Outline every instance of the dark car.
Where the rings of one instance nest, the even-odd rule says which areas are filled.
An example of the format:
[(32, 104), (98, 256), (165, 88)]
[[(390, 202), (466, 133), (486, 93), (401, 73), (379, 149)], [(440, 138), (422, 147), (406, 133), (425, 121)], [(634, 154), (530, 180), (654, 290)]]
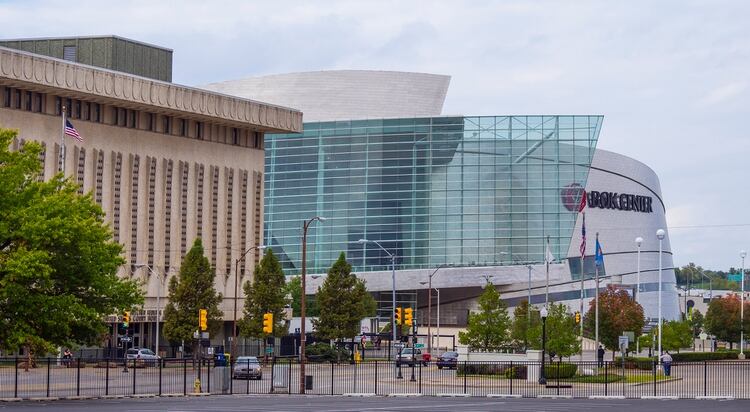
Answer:
[(445, 352), (437, 358), (436, 364), (439, 370), (443, 368), (443, 367), (456, 369), (458, 360), (458, 352)]

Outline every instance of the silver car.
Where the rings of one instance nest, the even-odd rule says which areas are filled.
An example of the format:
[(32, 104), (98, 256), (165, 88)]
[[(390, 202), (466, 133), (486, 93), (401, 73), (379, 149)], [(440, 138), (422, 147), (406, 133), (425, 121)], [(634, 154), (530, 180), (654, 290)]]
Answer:
[(160, 357), (148, 348), (131, 348), (126, 351), (126, 358), (129, 362), (134, 360), (138, 363), (143, 363), (143, 365), (154, 366), (158, 364)]
[(257, 357), (251, 356), (241, 356), (236, 359), (233, 369), (233, 379), (262, 379), (262, 369)]

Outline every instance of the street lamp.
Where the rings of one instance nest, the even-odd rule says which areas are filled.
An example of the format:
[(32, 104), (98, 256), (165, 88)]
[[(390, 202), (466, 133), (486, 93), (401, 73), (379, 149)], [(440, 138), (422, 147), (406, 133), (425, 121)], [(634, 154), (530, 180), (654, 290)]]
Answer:
[(740, 317), (741, 322), (740, 350), (739, 359), (745, 359), (744, 350), (744, 283), (745, 275), (744, 270), (745, 258), (748, 253), (744, 250), (740, 251), (740, 256), (742, 261), (740, 274), (741, 276), (741, 294)]
[(713, 297), (712, 278), (706, 275), (703, 270), (699, 269), (700, 272), (703, 277), (709, 280), (710, 295), (709, 296), (709, 303), (710, 303)]
[(235, 271), (234, 294), (234, 305), (233, 328), (233, 333), (231, 355), (231, 360), (234, 360), (236, 356), (237, 340), (237, 334), (238, 292), (239, 267), (239, 263), (244, 260), (247, 254), (254, 250), (263, 250), (267, 247), (264, 245), (256, 245), (258, 246), (253, 246), (244, 251), (240, 257), (235, 261)]
[(663, 240), (665, 236), (665, 231), (662, 229), (657, 229), (656, 235), (659, 241), (659, 278), (658, 311), (658, 348), (659, 364), (661, 364), (662, 344), (662, 326), (663, 322), (662, 317), (662, 260)]
[[(431, 307), (432, 285), (432, 279), (440, 269), (445, 267), (452, 266), (451, 264), (442, 264), (437, 267), (429, 276), (428, 281), (428, 343), (428, 353), (432, 353), (432, 344), (431, 325), (432, 321), (431, 314)], [(438, 292), (438, 319), (437, 321), (439, 325), (439, 309), (440, 305), (439, 300), (439, 290)], [(439, 339), (439, 332), (438, 333), (438, 341)], [(438, 331), (440, 330), (438, 326)], [(422, 284), (424, 283), (420, 282)]]
[(546, 305), (541, 308), (540, 314), (542, 321), (542, 361), (540, 371), (540, 376), (538, 382), (540, 384), (546, 385), (546, 381), (544, 369), (545, 364), (546, 350), (546, 319), (548, 315)]
[(155, 351), (154, 351), (158, 356), (159, 350), (160, 322), (160, 300), (162, 281), (157, 272), (152, 269), (150, 265), (141, 263), (137, 263), (133, 265), (136, 268), (140, 268), (144, 267), (148, 269), (148, 271), (156, 277), (157, 281), (157, 289), (156, 316), (156, 328)]
[(639, 236), (635, 240), (635, 242), (637, 246), (637, 287), (635, 297), (636, 302), (638, 302), (640, 296), (639, 296), (641, 291), (640, 288), (640, 261), (641, 247), (643, 240), (643, 238)]
[(307, 233), (310, 226), (316, 221), (324, 222), (327, 219), (319, 215), (303, 222), (302, 252), (301, 273), (301, 285), (300, 308), (300, 317), (301, 321), (300, 330), (300, 383), (300, 394), (305, 394), (305, 359), (306, 333), (305, 328), (306, 318), (306, 251)]
[[(388, 255), (391, 260), (392, 272), (392, 307), (391, 314), (392, 322), (391, 320), (392, 330), (392, 346), (396, 344), (397, 340), (397, 326), (395, 317), (396, 301), (396, 292), (395, 269), (395, 254), (391, 253), (381, 245), (378, 241), (362, 238), (357, 241), (366, 246), (367, 243), (373, 243), (375, 244)], [(394, 364), (397, 365), (398, 361)], [(397, 370), (400, 372), (400, 369)]]

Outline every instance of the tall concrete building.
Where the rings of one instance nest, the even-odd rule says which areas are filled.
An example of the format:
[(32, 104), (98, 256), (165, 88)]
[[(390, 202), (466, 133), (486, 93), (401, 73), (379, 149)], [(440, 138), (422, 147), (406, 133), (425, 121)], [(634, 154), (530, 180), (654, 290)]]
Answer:
[[(70, 120), (83, 138), (83, 143), (66, 137), (65, 174), (81, 185), (81, 193), (90, 193), (104, 211), (114, 234), (114, 240), (122, 244), (127, 265), (119, 269), (120, 276), (142, 278), (147, 292), (143, 310), (134, 312), (135, 346), (152, 345), (157, 317), (156, 296), (160, 293), (163, 310), (168, 279), (176, 274), (182, 259), (196, 237), (202, 238), (207, 256), (216, 271), (215, 287), (225, 297), (221, 307), (227, 320), (232, 320), (235, 275), (240, 285), (248, 281), (259, 254), (251, 254), (240, 265), (239, 273), (234, 274), (234, 262), (246, 248), (263, 243), (263, 220), (264, 136), (271, 132), (299, 132), (302, 128), (302, 113), (296, 110), (161, 81), (171, 78), (171, 51), (168, 65), (163, 67), (163, 60), (142, 61), (125, 72), (106, 69), (0, 46), (0, 127), (19, 129), (19, 138), (12, 146), (16, 150), (29, 140), (41, 141), (44, 149), (39, 159), (46, 180), (58, 172), (61, 149), (61, 114), (64, 106)], [(78, 44), (78, 57), (83, 58), (88, 38), (74, 41), (47, 39), (30, 43), (54, 45)], [(122, 41), (146, 49), (152, 47), (114, 37), (113, 43)], [(148, 264), (158, 276), (152, 276), (147, 268), (138, 268), (135, 264)], [(101, 66), (116, 68), (121, 66), (104, 62)], [(100, 65), (95, 57), (89, 64)], [(16, 45), (30, 44), (17, 40)]]

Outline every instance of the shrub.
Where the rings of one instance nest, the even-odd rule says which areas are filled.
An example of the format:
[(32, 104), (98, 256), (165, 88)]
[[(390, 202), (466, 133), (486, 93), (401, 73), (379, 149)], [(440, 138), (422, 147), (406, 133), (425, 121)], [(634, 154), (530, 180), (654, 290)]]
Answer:
[[(653, 366), (654, 358), (644, 357), (625, 357), (625, 365), (626, 369), (651, 370)], [(611, 365), (614, 367), (621, 367), (622, 363), (622, 357), (616, 357), (615, 362)]]
[(318, 342), (306, 347), (305, 356), (306, 354), (307, 359), (313, 362), (334, 362), (340, 360), (348, 360), (350, 356), (349, 352), (345, 349), (341, 348), (337, 349), (324, 342)]
[(499, 364), (485, 363), (459, 363), (457, 366), (457, 374), (462, 375), (466, 374), (469, 375), (502, 375), (505, 368), (504, 365)]
[(516, 366), (505, 369), (504, 374), (505, 378), (510, 379), (526, 379), (528, 371), (526, 366)]
[(566, 379), (571, 378), (576, 375), (577, 369), (577, 365), (569, 363), (561, 363), (545, 364), (544, 369), (545, 377), (548, 379)]

